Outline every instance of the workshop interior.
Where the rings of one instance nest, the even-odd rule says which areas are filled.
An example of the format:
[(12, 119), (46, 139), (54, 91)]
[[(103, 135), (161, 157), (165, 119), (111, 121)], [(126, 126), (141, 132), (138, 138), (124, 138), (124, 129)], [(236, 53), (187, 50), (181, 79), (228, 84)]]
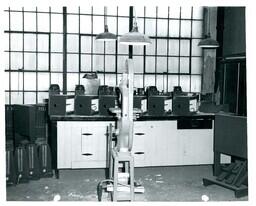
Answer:
[(6, 201), (248, 201), (247, 117), (246, 72), (245, 7), (125, 6), (84, 5), (79, 7), (30, 7), (7, 7), (4, 11), (6, 21), (4, 33), (8, 42), (4, 52), (5, 56), (5, 115)]

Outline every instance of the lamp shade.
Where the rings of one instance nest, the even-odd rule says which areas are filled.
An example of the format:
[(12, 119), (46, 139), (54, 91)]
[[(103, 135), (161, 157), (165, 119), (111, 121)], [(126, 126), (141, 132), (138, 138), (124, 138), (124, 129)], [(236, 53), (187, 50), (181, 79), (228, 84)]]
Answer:
[(105, 25), (104, 29), (105, 28), (103, 33), (101, 33), (96, 36), (96, 40), (99, 41), (115, 41), (117, 39), (115, 34), (108, 32), (108, 26), (106, 25)]
[(146, 45), (151, 44), (151, 42), (150, 38), (146, 35), (138, 32), (138, 27), (136, 23), (137, 22), (135, 22), (131, 32), (127, 33), (122, 36), (121, 36), (119, 40), (120, 44), (131, 45)]
[(210, 48), (214, 49), (219, 47), (219, 43), (215, 40), (211, 38), (209, 37), (211, 36), (207, 36), (205, 39), (201, 40), (198, 44), (199, 47), (203, 48), (212, 49)]

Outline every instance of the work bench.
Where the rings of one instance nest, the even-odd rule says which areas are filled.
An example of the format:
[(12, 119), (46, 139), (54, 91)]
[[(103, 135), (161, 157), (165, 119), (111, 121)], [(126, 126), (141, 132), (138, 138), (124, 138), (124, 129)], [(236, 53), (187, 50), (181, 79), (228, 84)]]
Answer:
[[(172, 115), (156, 116), (143, 115), (134, 122), (134, 133), (132, 153), (135, 160), (135, 167), (166, 166), (191, 165), (213, 164), (213, 158), (214, 114), (206, 113), (197, 113), (189, 116)], [(107, 168), (107, 127), (111, 124), (115, 125), (116, 118), (111, 116), (105, 116), (95, 115), (89, 116), (67, 115), (50, 116), (50, 135), (49, 142), (52, 152), (53, 169), (57, 170), (57, 177), (59, 169), (94, 168)], [(229, 161), (228, 157), (222, 156), (223, 161)]]

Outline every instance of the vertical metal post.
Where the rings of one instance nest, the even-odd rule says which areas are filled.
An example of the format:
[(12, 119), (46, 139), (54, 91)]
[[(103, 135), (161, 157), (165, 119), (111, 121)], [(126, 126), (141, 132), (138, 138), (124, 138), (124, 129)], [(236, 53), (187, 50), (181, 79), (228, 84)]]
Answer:
[(223, 81), (224, 79), (223, 84), (223, 104), (225, 104), (225, 100), (226, 90), (225, 92), (226, 88), (226, 64), (224, 64), (224, 68)]
[(67, 7), (63, 7), (63, 94), (67, 94)]
[[(131, 31), (133, 27), (133, 6), (130, 6), (129, 9), (129, 31)], [(133, 53), (133, 46), (131, 45), (129, 45), (129, 59), (132, 59)]]
[(239, 104), (239, 91), (240, 87), (239, 87), (240, 73), (240, 61), (238, 64), (238, 68), (237, 81), (237, 85), (236, 100), (236, 114), (238, 114)]

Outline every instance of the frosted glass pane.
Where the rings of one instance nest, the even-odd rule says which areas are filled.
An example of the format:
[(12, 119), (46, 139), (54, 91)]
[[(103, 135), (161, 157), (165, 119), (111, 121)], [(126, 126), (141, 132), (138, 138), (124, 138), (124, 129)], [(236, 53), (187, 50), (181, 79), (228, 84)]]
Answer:
[(202, 62), (202, 58), (192, 57), (191, 68), (192, 75), (193, 74), (201, 74), (202, 70), (202, 65), (203, 67)]
[(168, 72), (171, 73), (178, 73), (179, 63), (179, 58), (177, 57), (169, 57), (168, 60)]
[(180, 73), (189, 73), (189, 58), (187, 58), (181, 57), (180, 60)]
[(184, 19), (191, 19), (191, 18), (192, 14), (191, 16), (192, 12), (191, 11), (192, 7), (183, 6), (181, 9), (181, 18)]
[(151, 41), (152, 43), (146, 46), (146, 54), (149, 55), (155, 55), (155, 40), (151, 39)]
[(149, 36), (155, 36), (156, 34), (156, 20), (154, 19), (146, 19), (145, 22), (145, 33)]
[(159, 39), (158, 41), (157, 39), (157, 55), (167, 55), (167, 40), (163, 40)]
[(49, 32), (49, 14), (46, 14), (38, 13), (38, 31), (43, 32)]
[(11, 75), (11, 90), (22, 90), (23, 80), (22, 76), (23, 78), (23, 76), (22, 72), (12, 72)]
[(133, 56), (134, 73), (143, 73), (143, 56)]
[(45, 53), (38, 53), (38, 70), (49, 70), (49, 55)]
[(144, 17), (144, 6), (141, 6), (137, 5), (134, 7), (134, 11), (137, 17)]
[(158, 19), (157, 24), (157, 36), (162, 36), (166, 37), (168, 33), (168, 22), (166, 18), (166, 20), (160, 19)]
[(107, 23), (109, 31), (110, 32), (114, 34), (116, 34), (117, 23), (116, 18), (117, 17), (107, 17)]
[(22, 51), (22, 43), (23, 41), (22, 34), (11, 34), (11, 50), (20, 51)]
[(118, 54), (128, 54), (128, 46), (127, 45), (119, 44), (118, 45)]
[(193, 7), (193, 19), (203, 19), (203, 7)]
[(9, 92), (5, 92), (5, 104), (10, 104), (9, 99)]
[(104, 17), (102, 16), (93, 16), (93, 33), (96, 34), (102, 33), (104, 30)]
[(155, 86), (155, 75), (145, 75), (145, 87), (151, 86)]
[(201, 21), (193, 21), (192, 24), (192, 37), (201, 38), (203, 35), (203, 22)]
[(34, 92), (25, 92), (24, 95), (24, 104), (35, 104), (36, 102), (36, 93)]
[[(137, 25), (140, 33), (145, 33), (144, 28), (144, 19), (142, 18), (137, 18)], [(135, 18), (132, 20), (135, 21)]]
[(59, 34), (51, 34), (51, 51), (58, 52), (62, 52), (63, 50), (63, 35)]
[(137, 88), (143, 88), (143, 75), (134, 75), (134, 87)]
[(24, 31), (36, 31), (36, 13), (28, 13), (24, 12)]
[(79, 70), (79, 55), (75, 54), (67, 54), (67, 71), (78, 72)]
[[(121, 17), (119, 17), (118, 20), (118, 34), (121, 35), (122, 35), (129, 32), (129, 18)], [(127, 10), (129, 11), (129, 9), (127, 6)], [(119, 15), (122, 15), (122, 13), (119, 13)]]
[(67, 76), (67, 90), (70, 91), (75, 91), (75, 86), (78, 85), (79, 76), (78, 74), (74, 74), (68, 73)]
[(79, 48), (79, 40), (78, 35), (67, 35), (67, 51), (70, 52), (78, 52)]
[(9, 72), (4, 72), (4, 88), (5, 90), (9, 90)]
[(51, 14), (51, 31), (54, 32), (63, 32), (63, 18), (62, 14)]
[(178, 56), (179, 54), (179, 40), (169, 40), (169, 55)]
[(91, 71), (91, 55), (81, 55), (81, 71)]
[(22, 64), (22, 53), (11, 53), (11, 69), (22, 69), (23, 65)]
[(63, 74), (59, 73), (52, 73), (51, 76), (51, 84), (58, 84), (60, 88), (61, 91), (63, 91)]
[(146, 17), (156, 17), (156, 7), (154, 6), (146, 6)]
[(112, 86), (116, 86), (116, 75), (114, 74), (106, 74), (105, 77), (105, 85)]
[(155, 72), (155, 57), (146, 57), (146, 69), (145, 67), (146, 72), (150, 72), (148, 73), (152, 72)]
[(104, 52), (104, 42), (100, 41), (95, 41), (95, 37), (94, 39), (93, 48), (93, 52), (96, 53), (103, 54)]
[(121, 4), (119, 7), (118, 5), (118, 15), (127, 16), (129, 16), (129, 7), (126, 5), (122, 6)]
[(170, 9), (169, 17), (172, 18), (180, 18), (180, 7), (176, 6), (171, 6)]
[(48, 52), (49, 48), (49, 36), (47, 35), (38, 35), (38, 51), (43, 51)]
[(24, 69), (27, 70), (35, 70), (36, 68), (36, 55), (32, 53), (25, 53), (24, 56)]
[(167, 57), (157, 57), (157, 72), (163, 73), (161, 72), (167, 72)]
[(172, 37), (179, 37), (179, 31), (180, 27), (179, 29), (180, 25), (179, 20), (169, 20), (169, 36)]
[(118, 68), (117, 66), (118, 73), (123, 73), (125, 70), (125, 62), (127, 58), (128, 60), (128, 56), (118, 56)]
[(142, 47), (144, 46), (133, 46), (133, 55), (143, 55), (144, 48)]
[(191, 21), (189, 20), (182, 20), (181, 23), (181, 37), (191, 37)]
[(63, 69), (63, 55), (61, 54), (51, 54), (51, 70), (54, 71), (62, 71)]
[(188, 75), (180, 75), (180, 86), (182, 87), (182, 91), (185, 92), (190, 92), (190, 76)]
[(36, 35), (34, 34), (24, 34), (24, 50), (27, 51), (36, 51)]
[(96, 14), (104, 14), (104, 5), (93, 5), (93, 13)]
[(198, 44), (200, 41), (200, 39), (193, 39), (192, 42), (192, 56), (202, 56), (202, 48), (199, 47)]
[(48, 90), (50, 85), (49, 78), (49, 73), (38, 73), (38, 90)]
[(23, 19), (22, 17), (22, 13), (20, 12), (11, 12), (11, 30), (23, 31), (22, 30), (22, 19)]
[(105, 50), (106, 54), (115, 54), (116, 46), (116, 42), (115, 41), (113, 42), (105, 42)]
[(86, 6), (80, 6), (80, 13), (87, 14), (91, 14), (92, 7), (88, 5), (84, 5)]
[(104, 62), (103, 62), (104, 60), (103, 55), (94, 55), (93, 58), (93, 71), (98, 71), (96, 70), (100, 71), (104, 71)]
[(116, 15), (117, 13), (117, 6), (109, 6), (111, 5), (107, 6), (107, 15)]
[(163, 75), (157, 75), (156, 78), (156, 84), (157, 88), (160, 92), (164, 90), (164, 84), (165, 86)]
[(114, 72), (115, 70), (115, 56), (105, 56), (105, 71), (110, 72)]
[(81, 36), (81, 52), (84, 53), (91, 53), (91, 37), (83, 36)]
[(158, 17), (164, 18), (168, 18), (168, 7), (166, 6), (158, 6)]
[(180, 43), (180, 55), (183, 56), (189, 56), (190, 46), (190, 41), (188, 40), (181, 40)]
[(11, 95), (11, 104), (22, 104), (23, 102), (23, 96), (22, 92), (12, 92)]
[(191, 78), (191, 92), (201, 92), (201, 75), (192, 75)]
[(85, 33), (90, 34), (91, 32), (91, 16), (84, 15), (80, 15), (80, 31), (81, 33)]
[[(79, 20), (78, 15), (67, 15), (67, 32), (70, 33), (78, 33), (79, 29)], [(78, 13), (78, 10), (77, 11)]]
[(44, 99), (48, 99), (49, 97), (49, 93), (47, 92), (38, 92), (38, 103), (44, 103)]
[(24, 75), (24, 90), (36, 90), (36, 73), (29, 72), (25, 72)]

